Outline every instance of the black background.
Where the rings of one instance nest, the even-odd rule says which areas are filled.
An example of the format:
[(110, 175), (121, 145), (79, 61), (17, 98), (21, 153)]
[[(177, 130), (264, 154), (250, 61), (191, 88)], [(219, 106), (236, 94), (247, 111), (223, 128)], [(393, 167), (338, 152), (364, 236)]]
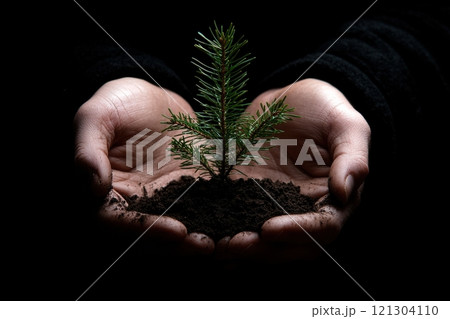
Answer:
[[(75, 300), (131, 244), (108, 235), (96, 226), (94, 218), (95, 206), (79, 172), (73, 167), (72, 118), (78, 106), (89, 96), (79, 95), (74, 89), (73, 48), (82, 43), (112, 41), (73, 1), (53, 7), (41, 8), (30, 16), (18, 15), (17, 29), (24, 22), (29, 28), (13, 37), (9, 50), (21, 64), (5, 59), (5, 64), (13, 65), (7, 93), (12, 99), (4, 107), (13, 110), (12, 114), (6, 113), (4, 126), (11, 120), (15, 131), (5, 133), (4, 165), (6, 188), (2, 224), (1, 291), (3, 300)], [(428, 135), (417, 142), (413, 155), (394, 176), (382, 176), (383, 183), (372, 183), (369, 176), (364, 200), (360, 208), (347, 224), (338, 240), (326, 249), (376, 300), (445, 300), (448, 283), (447, 236), (448, 205), (445, 201), (448, 187), (445, 183), (446, 160), (442, 150), (448, 142), (438, 123), (424, 128)], [(249, 41), (249, 49), (257, 58), (250, 71), (250, 77), (276, 68), (298, 56), (313, 50), (329, 39), (334, 39), (370, 5), (371, 1), (320, 1), (297, 4), (282, 1), (243, 7), (242, 2), (204, 3), (193, 1), (180, 4), (133, 1), (101, 2), (78, 1), (121, 45), (149, 51), (164, 60), (189, 83), (193, 75), (191, 63), (192, 47), (197, 31), (206, 32), (214, 20), (223, 24), (233, 22)], [(137, 244), (99, 280), (82, 298), (89, 300), (369, 300), (368, 296), (326, 255), (313, 262), (295, 262), (279, 265), (250, 264), (234, 270), (224, 269), (214, 261), (199, 259), (165, 259), (147, 255), (144, 246)], [(371, 13), (378, 10), (376, 3)]]

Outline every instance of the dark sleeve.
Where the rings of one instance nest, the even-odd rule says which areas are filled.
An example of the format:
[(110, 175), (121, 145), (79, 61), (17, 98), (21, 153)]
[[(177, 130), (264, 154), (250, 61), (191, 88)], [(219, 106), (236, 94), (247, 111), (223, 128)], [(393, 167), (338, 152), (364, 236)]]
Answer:
[[(437, 131), (443, 112), (448, 106), (450, 100), (448, 59), (450, 52), (449, 9), (445, 8), (424, 9), (419, 10), (407, 10), (386, 12), (361, 19), (318, 60), (305, 74), (302, 78), (317, 78), (328, 82), (342, 91), (352, 104), (367, 120), (372, 130), (371, 153), (371, 166), (385, 171), (394, 168), (393, 159), (403, 162), (412, 156), (423, 156), (429, 149), (424, 143), (437, 142), (441, 132)], [(267, 78), (261, 87), (264, 90), (288, 85), (295, 81), (320, 55), (331, 44), (327, 44), (315, 53), (298, 59), (280, 69)], [(435, 130), (432, 135), (429, 130)]]
[(69, 87), (73, 92), (72, 102), (76, 105), (80, 105), (92, 96), (95, 91), (108, 81), (124, 77), (134, 77), (143, 79), (153, 84), (175, 92), (179, 94), (186, 99), (189, 99), (191, 95), (187, 87), (178, 75), (163, 60), (152, 55), (146, 52), (131, 48), (125, 48), (126, 52), (117, 45), (113, 44), (102, 44), (94, 45), (90, 44), (77, 46), (73, 51), (71, 79)]

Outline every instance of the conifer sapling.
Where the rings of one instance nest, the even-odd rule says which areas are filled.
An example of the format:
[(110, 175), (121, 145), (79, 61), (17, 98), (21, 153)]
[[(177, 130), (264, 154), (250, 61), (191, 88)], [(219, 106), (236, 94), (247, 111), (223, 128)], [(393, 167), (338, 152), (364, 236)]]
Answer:
[(180, 167), (185, 168), (193, 168), (205, 174), (225, 180), (233, 171), (240, 172), (235, 166), (246, 165), (257, 160), (257, 155), (251, 153), (249, 149), (257, 143), (259, 150), (263, 151), (268, 149), (268, 142), (282, 132), (275, 127), (297, 116), (291, 112), (294, 110), (284, 103), (286, 97), (262, 104), (254, 116), (245, 112), (248, 104), (245, 98), (248, 77), (246, 69), (253, 59), (249, 53), (241, 54), (241, 49), (248, 42), (241, 37), (235, 41), (235, 27), (231, 24), (227, 30), (214, 24), (214, 29), (210, 29), (211, 39), (199, 32), (200, 39), (196, 39), (195, 46), (207, 56), (209, 62), (203, 62), (196, 58), (192, 58), (192, 63), (197, 67), (198, 93), (197, 101), (202, 107), (204, 111), (196, 112), (195, 117), (184, 113), (175, 114), (169, 109), (170, 114), (163, 123), (169, 126), (164, 131), (182, 130), (172, 141), (169, 148), (176, 159), (182, 160)]

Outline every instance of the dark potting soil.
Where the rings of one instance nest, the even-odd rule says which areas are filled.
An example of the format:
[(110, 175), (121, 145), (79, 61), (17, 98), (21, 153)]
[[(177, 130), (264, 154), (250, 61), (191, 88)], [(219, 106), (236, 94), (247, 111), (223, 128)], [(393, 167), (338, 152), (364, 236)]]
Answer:
[[(179, 180), (170, 182), (167, 186), (155, 191), (151, 197), (145, 195), (141, 197), (135, 196), (128, 198), (129, 205), (127, 209), (145, 213), (159, 215), (163, 214), (172, 203), (173, 205), (165, 214), (183, 223), (187, 228), (188, 232), (199, 232), (207, 235), (216, 241), (226, 236), (232, 236), (242, 231), (254, 231), (258, 232), (265, 221), (272, 217), (285, 214), (275, 201), (281, 205), (288, 214), (299, 214), (313, 211), (315, 200), (307, 196), (300, 194), (300, 188), (291, 183), (287, 183), (265, 179), (255, 181), (251, 179), (226, 180), (225, 182), (215, 179), (207, 180), (200, 178), (177, 202), (176, 199), (194, 183), (195, 179), (190, 176), (184, 176)], [(265, 191), (269, 193), (273, 199), (268, 196)]]

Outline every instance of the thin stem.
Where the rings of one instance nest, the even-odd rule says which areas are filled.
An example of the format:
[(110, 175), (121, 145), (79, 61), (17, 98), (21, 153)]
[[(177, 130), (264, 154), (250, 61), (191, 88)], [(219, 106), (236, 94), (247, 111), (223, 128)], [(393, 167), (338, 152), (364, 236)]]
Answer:
[[(281, 113), (282, 115), (282, 110), (279, 108), (277, 108), (276, 111), (267, 116), (265, 119), (263, 119), (255, 129), (251, 131), (251, 133), (248, 137), (248, 141), (253, 141), (258, 135), (261, 129), (265, 127), (269, 121), (275, 117), (278, 117)], [(242, 156), (243, 156), (246, 150), (246, 148), (244, 147), (240, 149), (239, 150), (236, 155), (236, 159), (238, 159)], [(229, 175), (233, 169), (235, 165), (230, 165), (227, 170), (225, 174), (225, 177)], [(284, 103), (284, 99), (281, 100), (277, 102), (278, 104), (283, 103)], [(259, 118), (258, 117), (253, 124), (257, 124), (260, 117)], [(268, 113), (269, 112), (271, 112), (270, 107), (269, 105)], [(276, 104), (276, 101), (272, 102)]]
[(221, 101), (220, 99), (221, 107), (221, 124), (220, 122), (221, 127), (222, 147), (222, 161), (220, 171), (220, 175), (223, 180), (226, 176), (225, 168), (226, 162), (226, 154), (227, 144), (226, 146), (227, 141), (226, 130), (227, 130), (226, 123), (226, 89), (225, 85), (226, 81), (226, 40), (223, 33), (219, 39), (221, 46), (221, 68), (220, 72), (221, 90)]

